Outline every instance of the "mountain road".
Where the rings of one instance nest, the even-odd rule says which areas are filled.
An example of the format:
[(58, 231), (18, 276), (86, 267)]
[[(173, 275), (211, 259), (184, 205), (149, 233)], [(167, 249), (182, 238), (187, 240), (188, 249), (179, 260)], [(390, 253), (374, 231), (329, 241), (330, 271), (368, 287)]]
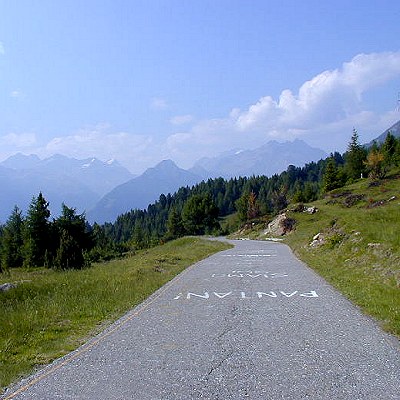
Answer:
[(383, 332), (375, 321), (366, 316), (314, 272), (296, 258), (288, 247), (281, 243), (245, 240), (233, 242), (234, 248), (221, 252), (193, 265), (102, 333), (74, 352), (58, 360), (6, 392), (2, 399), (97, 399), (175, 400), (180, 399), (400, 399), (400, 347), (397, 339)]

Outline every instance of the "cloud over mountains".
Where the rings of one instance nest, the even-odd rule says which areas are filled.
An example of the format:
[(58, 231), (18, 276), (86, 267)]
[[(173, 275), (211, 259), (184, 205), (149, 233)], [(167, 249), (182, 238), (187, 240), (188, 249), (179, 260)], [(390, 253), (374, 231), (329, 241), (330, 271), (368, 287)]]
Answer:
[[(200, 120), (189, 114), (168, 117), (168, 130), (172, 127), (176, 130), (162, 135), (162, 139), (156, 139), (156, 135), (114, 131), (112, 127), (104, 124), (79, 130), (67, 136), (54, 137), (50, 142), (39, 145), (35, 144), (33, 134), (25, 135), (26, 143), (15, 133), (8, 137), (14, 144), (15, 151), (31, 151), (43, 156), (59, 153), (74, 157), (89, 157), (93, 156), (103, 159), (116, 158), (134, 172), (139, 172), (162, 159), (171, 158), (184, 167), (189, 167), (198, 159), (204, 156), (213, 156), (234, 147), (254, 148), (271, 139), (282, 140), (290, 140), (300, 138), (327, 151), (338, 150), (349, 140), (353, 127), (362, 132), (366, 132), (372, 135), (378, 133), (399, 119), (399, 114), (392, 109), (380, 114), (370, 111), (363, 98), (366, 93), (393, 80), (400, 78), (400, 52), (381, 52), (383, 53), (360, 54), (336, 69), (324, 71), (303, 83), (297, 91), (286, 89), (282, 91), (277, 99), (267, 94), (243, 110), (234, 107), (227, 116)], [(162, 99), (153, 99), (153, 113), (160, 109), (166, 110), (166, 102)], [(2, 136), (0, 142), (4, 142), (7, 136)]]
[(184, 149), (190, 143), (196, 144), (196, 149), (208, 147), (208, 151), (212, 152), (212, 148), (219, 147), (226, 141), (235, 146), (243, 147), (246, 143), (259, 143), (271, 138), (282, 140), (301, 138), (329, 151), (347, 142), (354, 126), (361, 131), (367, 128), (376, 133), (397, 120), (400, 116), (392, 109), (381, 115), (375, 114), (367, 109), (363, 102), (363, 94), (374, 88), (400, 77), (400, 52), (386, 52), (384, 53), (359, 54), (350, 61), (343, 64), (340, 69), (324, 71), (303, 84), (295, 94), (289, 89), (283, 90), (277, 100), (268, 95), (261, 98), (245, 110), (235, 109), (225, 118), (205, 120), (198, 123), (188, 132), (172, 135), (167, 139), (170, 150), (183, 155)]
[(400, 53), (378, 53), (373, 54), (359, 54), (349, 62), (343, 64), (342, 68), (323, 72), (303, 84), (296, 95), (289, 90), (283, 90), (278, 101), (269, 96), (263, 97), (255, 104), (250, 106), (247, 111), (238, 113), (236, 120), (236, 126), (241, 130), (247, 130), (252, 128), (272, 130), (277, 129), (312, 129), (317, 125), (335, 122), (345, 119), (363, 111), (361, 107), (363, 93), (400, 75)]

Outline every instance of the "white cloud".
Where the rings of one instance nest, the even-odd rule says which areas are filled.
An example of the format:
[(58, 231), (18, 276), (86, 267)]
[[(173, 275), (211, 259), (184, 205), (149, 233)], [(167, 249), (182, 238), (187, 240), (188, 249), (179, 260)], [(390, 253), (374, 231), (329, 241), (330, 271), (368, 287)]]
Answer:
[(24, 99), (26, 97), (25, 92), (24, 94), (21, 90), (17, 89), (12, 91), (11, 90), (10, 97), (11, 97), (15, 99)]
[(272, 139), (284, 141), (301, 138), (313, 145), (328, 151), (338, 150), (343, 151), (350, 138), (353, 127), (358, 129), (361, 140), (368, 141), (377, 136), (399, 119), (399, 114), (391, 111), (379, 114), (367, 109), (363, 103), (363, 94), (372, 89), (400, 76), (400, 52), (388, 52), (384, 53), (362, 54), (343, 64), (341, 68), (323, 72), (303, 84), (296, 94), (288, 89), (282, 91), (278, 99), (266, 95), (243, 111), (235, 107), (226, 118), (201, 121), (196, 124), (188, 131), (174, 134), (169, 137), (166, 143), (168, 151), (175, 156), (177, 160), (186, 165), (205, 155), (212, 156), (230, 148), (254, 148), (263, 144)]
[(16, 133), (12, 132), (2, 136), (0, 136), (0, 160), (3, 160), (18, 152), (28, 154), (35, 153), (32, 150), (37, 143), (37, 139), (35, 133)]
[(162, 98), (158, 97), (154, 98), (152, 98), (151, 103), (151, 108), (158, 110), (164, 110), (168, 108), (168, 104), (166, 100)]
[(312, 129), (318, 125), (328, 124), (348, 118), (362, 111), (362, 97), (363, 93), (392, 79), (400, 76), (400, 52), (395, 53), (385, 53), (361, 54), (356, 56), (349, 62), (343, 64), (342, 68), (331, 71), (325, 71), (306, 82), (301, 86), (297, 94), (293, 94), (291, 90), (284, 90), (277, 101), (269, 96), (262, 97), (256, 104), (250, 106), (247, 111), (241, 112), (236, 111), (236, 125), (239, 130), (246, 131), (250, 129), (262, 129), (266, 131), (277, 129)]
[(170, 119), (170, 123), (174, 125), (182, 125), (187, 124), (193, 121), (193, 116), (191, 115), (177, 115), (179, 116), (175, 116)]
[(4, 47), (2, 42), (0, 42), (0, 55), (4, 55), (5, 53)]
[(23, 133), (19, 134), (15, 133), (10, 133), (0, 137), (0, 145), (4, 148), (16, 148), (17, 150), (31, 147), (36, 144), (36, 135), (33, 133)]

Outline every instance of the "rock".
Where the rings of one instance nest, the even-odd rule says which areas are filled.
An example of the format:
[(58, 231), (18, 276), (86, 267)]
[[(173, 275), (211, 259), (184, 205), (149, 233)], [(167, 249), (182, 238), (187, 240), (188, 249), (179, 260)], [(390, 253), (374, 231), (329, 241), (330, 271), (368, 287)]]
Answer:
[(319, 210), (314, 206), (310, 207), (305, 208), (304, 212), (308, 213), (309, 214), (313, 214), (317, 212)]
[(283, 241), (283, 239), (281, 238), (268, 237), (264, 238), (264, 240), (269, 241), (276, 242)]
[(295, 221), (294, 219), (290, 218), (285, 214), (287, 213), (283, 213), (279, 215), (273, 220), (273, 221), (269, 223), (267, 228), (265, 232), (264, 233), (265, 235), (270, 234), (272, 234), (276, 236), (282, 236), (290, 232), (294, 229)]
[(12, 289), (16, 288), (16, 285), (15, 285), (11, 283), (5, 283), (1, 285), (0, 286), (0, 292), (5, 292)]
[(348, 194), (350, 195), (346, 196), (343, 202), (344, 205), (349, 208), (353, 206), (359, 202), (365, 199), (366, 196), (363, 194)]
[(372, 248), (377, 248), (381, 247), (381, 243), (369, 243), (368, 242), (367, 247)]
[(319, 240), (319, 239), (321, 235), (321, 233), (317, 233), (313, 238), (313, 240)]
[(317, 247), (322, 245), (325, 244), (325, 239), (322, 233), (317, 233), (313, 238), (310, 244), (310, 247)]

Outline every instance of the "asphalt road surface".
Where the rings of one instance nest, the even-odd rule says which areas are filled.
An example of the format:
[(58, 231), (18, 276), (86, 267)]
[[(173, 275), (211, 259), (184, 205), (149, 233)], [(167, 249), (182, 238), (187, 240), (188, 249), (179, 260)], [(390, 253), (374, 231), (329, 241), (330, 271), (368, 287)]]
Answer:
[(398, 340), (382, 332), (374, 321), (363, 315), (349, 302), (306, 266), (295, 258), (287, 246), (275, 242), (235, 241), (235, 248), (217, 254), (192, 266), (100, 335), (73, 353), (59, 360), (6, 393), (4, 399), (172, 399), (353, 399), (400, 399), (400, 348)]

